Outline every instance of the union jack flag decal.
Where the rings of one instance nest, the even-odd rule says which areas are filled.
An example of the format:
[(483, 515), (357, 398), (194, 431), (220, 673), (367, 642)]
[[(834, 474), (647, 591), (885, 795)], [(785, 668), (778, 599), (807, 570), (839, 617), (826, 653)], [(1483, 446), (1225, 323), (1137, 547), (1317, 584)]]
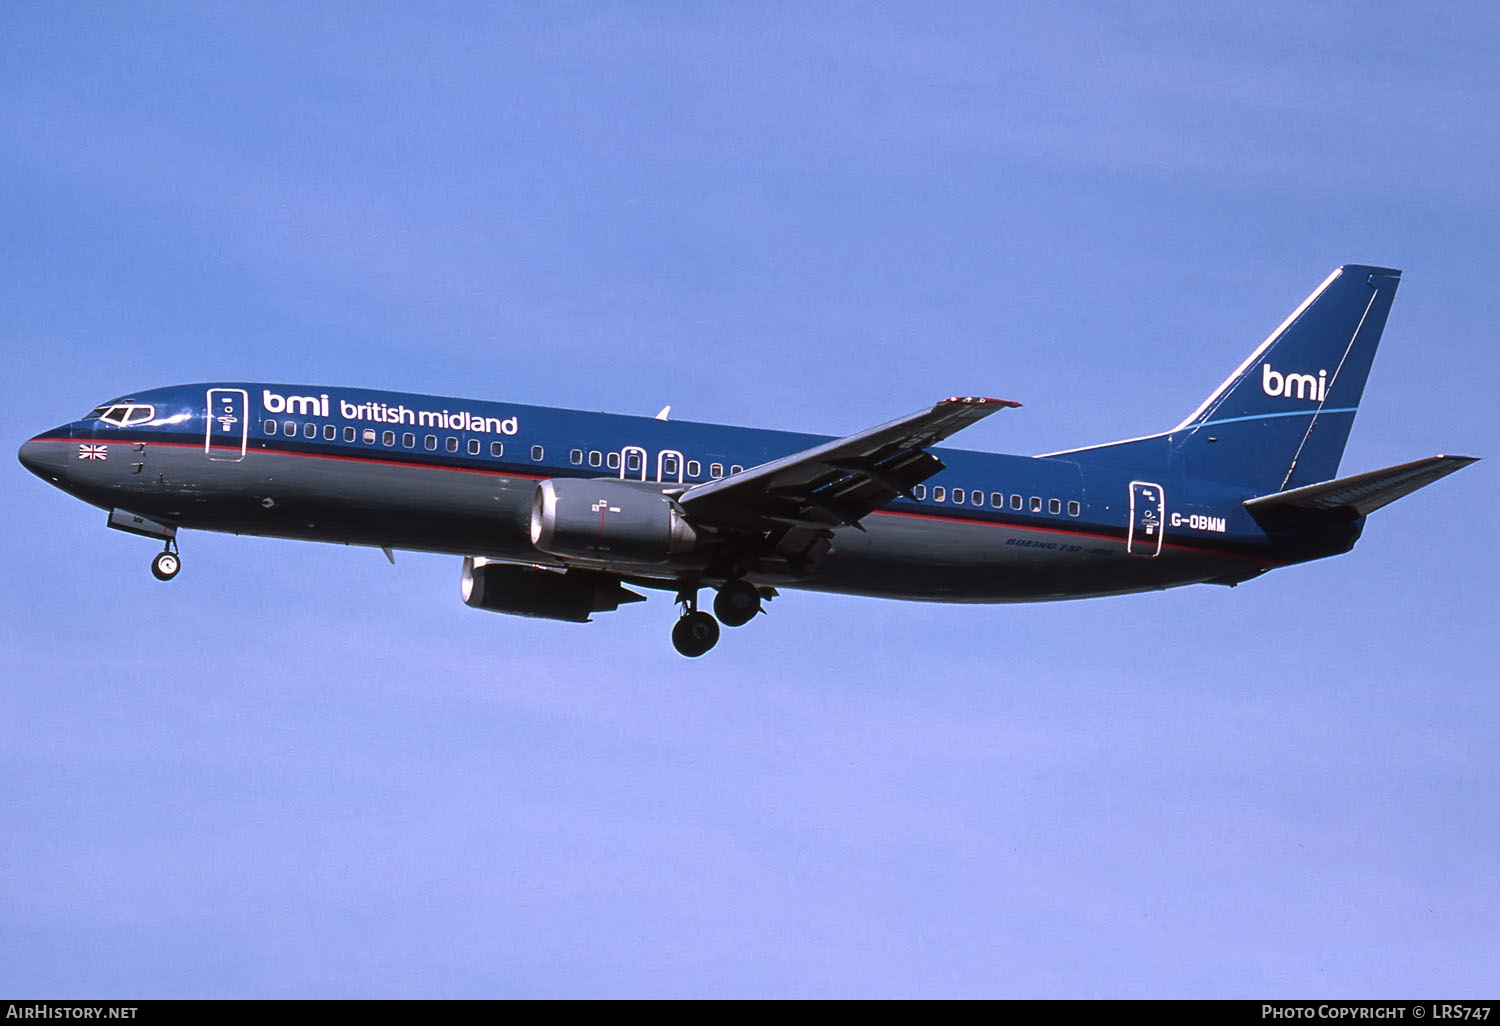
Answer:
[(78, 458), (81, 460), (107, 460), (108, 445), (95, 445), (83, 444), (79, 446)]

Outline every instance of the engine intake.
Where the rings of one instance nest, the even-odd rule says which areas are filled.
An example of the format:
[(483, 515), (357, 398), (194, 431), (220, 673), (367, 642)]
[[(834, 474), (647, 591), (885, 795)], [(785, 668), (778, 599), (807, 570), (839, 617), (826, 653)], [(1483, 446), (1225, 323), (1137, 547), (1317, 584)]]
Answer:
[(481, 557), (465, 557), (460, 585), (463, 601), (471, 607), (515, 615), (575, 622), (588, 622), (591, 613), (613, 611), (621, 604), (643, 601), (644, 597), (623, 587), (618, 578), (608, 574), (582, 570), (557, 571), (490, 562)]
[(697, 542), (697, 535), (671, 498), (654, 489), (611, 480), (571, 479), (548, 479), (539, 485), (531, 519), (531, 539), (538, 549), (558, 556), (660, 564), (691, 550)]

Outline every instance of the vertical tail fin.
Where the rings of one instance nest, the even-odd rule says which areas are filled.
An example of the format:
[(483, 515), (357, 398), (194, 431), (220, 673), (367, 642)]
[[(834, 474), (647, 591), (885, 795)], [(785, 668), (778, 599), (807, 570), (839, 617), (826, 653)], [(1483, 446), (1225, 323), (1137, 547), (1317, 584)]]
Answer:
[(1246, 485), (1265, 495), (1335, 478), (1400, 277), (1400, 270), (1349, 264), (1334, 271), (1192, 414), (1165, 435), (1077, 451), (1072, 456), (1086, 462), (1166, 462), (1169, 473)]

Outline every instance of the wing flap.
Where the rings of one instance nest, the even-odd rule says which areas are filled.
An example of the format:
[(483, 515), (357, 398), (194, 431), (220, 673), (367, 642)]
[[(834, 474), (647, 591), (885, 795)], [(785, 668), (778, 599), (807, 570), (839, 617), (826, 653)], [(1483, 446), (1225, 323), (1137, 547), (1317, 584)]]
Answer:
[(727, 477), (690, 488), (678, 499), (686, 515), (696, 522), (758, 531), (776, 525), (826, 531), (841, 526), (857, 526), (860, 519), (944, 468), (940, 460), (924, 450), (996, 411), (1021, 405), (1013, 401), (978, 397), (953, 397), (895, 421), (798, 452)]
[(1438, 455), (1423, 459), (1247, 500), (1244, 505), (1253, 515), (1290, 510), (1322, 512), (1350, 509), (1364, 516), (1478, 460), (1474, 457)]

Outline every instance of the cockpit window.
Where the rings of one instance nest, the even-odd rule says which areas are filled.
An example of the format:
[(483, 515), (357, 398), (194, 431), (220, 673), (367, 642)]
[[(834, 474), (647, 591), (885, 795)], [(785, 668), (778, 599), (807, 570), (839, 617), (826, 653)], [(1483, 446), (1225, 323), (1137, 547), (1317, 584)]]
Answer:
[(148, 404), (130, 403), (118, 403), (110, 406), (97, 408), (89, 414), (87, 419), (96, 418), (121, 426), (127, 426), (144, 423), (153, 420), (156, 416), (154, 407)]

